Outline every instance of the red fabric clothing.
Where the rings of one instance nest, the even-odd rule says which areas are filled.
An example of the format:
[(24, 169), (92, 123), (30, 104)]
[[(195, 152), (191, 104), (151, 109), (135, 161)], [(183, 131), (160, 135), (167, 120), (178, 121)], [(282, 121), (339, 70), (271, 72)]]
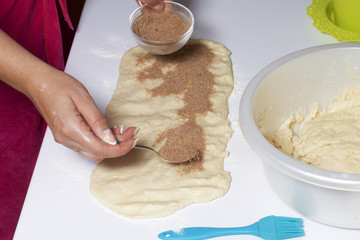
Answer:
[[(7, 240), (12, 239), (25, 197), (46, 128), (46, 124), (30, 100), (24, 95), (4, 83), (0, 80), (0, 240)], [(56, 4), (57, 1), (70, 28), (73, 28), (67, 11), (66, 0), (0, 0), (0, 28), (16, 41), (33, 54), (57, 68), (63, 71), (64, 65), (63, 52), (60, 28)]]

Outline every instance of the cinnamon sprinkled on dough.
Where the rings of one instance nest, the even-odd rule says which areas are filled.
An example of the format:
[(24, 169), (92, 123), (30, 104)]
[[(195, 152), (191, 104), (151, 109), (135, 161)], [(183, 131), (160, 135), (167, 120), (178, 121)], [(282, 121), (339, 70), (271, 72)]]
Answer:
[[(173, 129), (169, 129), (159, 134), (158, 138), (155, 144), (159, 144), (164, 141), (165, 142), (159, 152), (162, 157), (171, 161), (177, 162), (180, 160), (193, 160), (188, 163), (182, 164), (184, 173), (189, 173), (195, 170), (201, 170), (203, 161), (203, 153), (206, 147), (204, 134), (202, 127), (196, 123), (196, 114), (205, 115), (211, 110), (212, 104), (210, 100), (210, 96), (213, 92), (214, 78), (213, 74), (209, 72), (208, 67), (213, 61), (214, 55), (208, 47), (202, 44), (188, 44), (177, 52), (169, 55), (157, 55), (147, 54), (138, 58), (137, 64), (143, 64), (150, 59), (155, 59), (155, 61), (150, 67), (145, 67), (142, 71), (138, 72), (137, 79), (142, 82), (152, 79), (163, 79), (163, 83), (159, 86), (148, 90), (153, 97), (160, 96), (167, 96), (173, 94), (184, 94), (184, 107), (178, 110), (178, 114), (180, 118), (184, 120), (184, 124)], [(162, 69), (171, 69), (170, 71), (162, 71)]]
[(134, 32), (139, 36), (146, 40), (157, 41), (167, 41), (175, 39), (179, 37), (185, 33), (186, 29), (185, 24), (181, 21), (180, 17), (174, 14), (170, 13), (155, 13), (151, 14), (141, 15), (139, 18), (135, 20), (132, 27)]
[(202, 152), (204, 149), (203, 129), (193, 121), (189, 121), (185, 123), (185, 124), (173, 129), (168, 130), (159, 135), (156, 143), (166, 140), (164, 146), (159, 150), (159, 154), (165, 159), (169, 159), (174, 162), (180, 162), (184, 160), (184, 159), (189, 160), (200, 154), (197, 152)]

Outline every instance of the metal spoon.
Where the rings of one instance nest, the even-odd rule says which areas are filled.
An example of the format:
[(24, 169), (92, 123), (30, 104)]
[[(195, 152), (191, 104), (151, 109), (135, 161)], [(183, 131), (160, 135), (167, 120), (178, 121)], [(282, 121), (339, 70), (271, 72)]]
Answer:
[[(180, 163), (191, 161), (189, 160), (191, 159), (187, 160), (188, 159), (181, 161), (172, 161), (165, 159), (162, 157), (161, 156), (156, 150), (148, 146), (137, 144), (133, 147), (135, 148), (143, 150), (148, 150), (153, 152), (157, 154), (159, 158), (165, 162), (170, 163), (175, 163), (173, 164)], [(118, 140), (117, 144), (121, 143)]]
[(158, 152), (154, 149), (148, 146), (136, 144), (134, 147), (135, 148), (144, 150), (148, 150), (152, 151), (157, 154), (160, 158), (162, 160), (168, 163), (177, 163), (186, 162), (189, 160), (174, 162), (176, 161), (172, 161), (162, 158)]

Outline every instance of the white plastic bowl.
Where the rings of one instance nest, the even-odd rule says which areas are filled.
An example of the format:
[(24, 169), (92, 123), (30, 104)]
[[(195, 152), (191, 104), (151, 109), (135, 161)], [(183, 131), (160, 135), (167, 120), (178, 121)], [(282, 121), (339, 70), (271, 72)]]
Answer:
[(308, 165), (288, 156), (269, 143), (260, 131), (257, 124), (261, 120), (267, 131), (275, 131), (283, 121), (302, 106), (309, 107), (316, 102), (325, 105), (329, 104), (344, 88), (360, 82), (360, 43), (340, 43), (313, 47), (290, 54), (277, 60), (266, 67), (253, 78), (244, 91), (240, 105), (240, 123), (244, 136), (252, 148), (264, 161), (265, 174), (272, 188), (284, 202), (304, 216), (321, 223), (340, 227), (360, 229), (360, 174), (351, 174), (329, 171)]

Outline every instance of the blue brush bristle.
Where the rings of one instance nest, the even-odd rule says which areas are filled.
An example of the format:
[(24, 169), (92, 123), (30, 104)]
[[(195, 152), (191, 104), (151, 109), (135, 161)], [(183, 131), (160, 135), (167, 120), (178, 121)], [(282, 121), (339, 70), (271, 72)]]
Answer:
[(304, 236), (303, 221), (301, 218), (281, 217), (275, 217), (276, 221), (277, 235), (277, 239), (286, 239)]
[(264, 239), (271, 240), (276, 240), (293, 238), (297, 237), (304, 236), (303, 221), (301, 218), (297, 218), (272, 216), (268, 216), (260, 220), (259, 223), (260, 237)]

